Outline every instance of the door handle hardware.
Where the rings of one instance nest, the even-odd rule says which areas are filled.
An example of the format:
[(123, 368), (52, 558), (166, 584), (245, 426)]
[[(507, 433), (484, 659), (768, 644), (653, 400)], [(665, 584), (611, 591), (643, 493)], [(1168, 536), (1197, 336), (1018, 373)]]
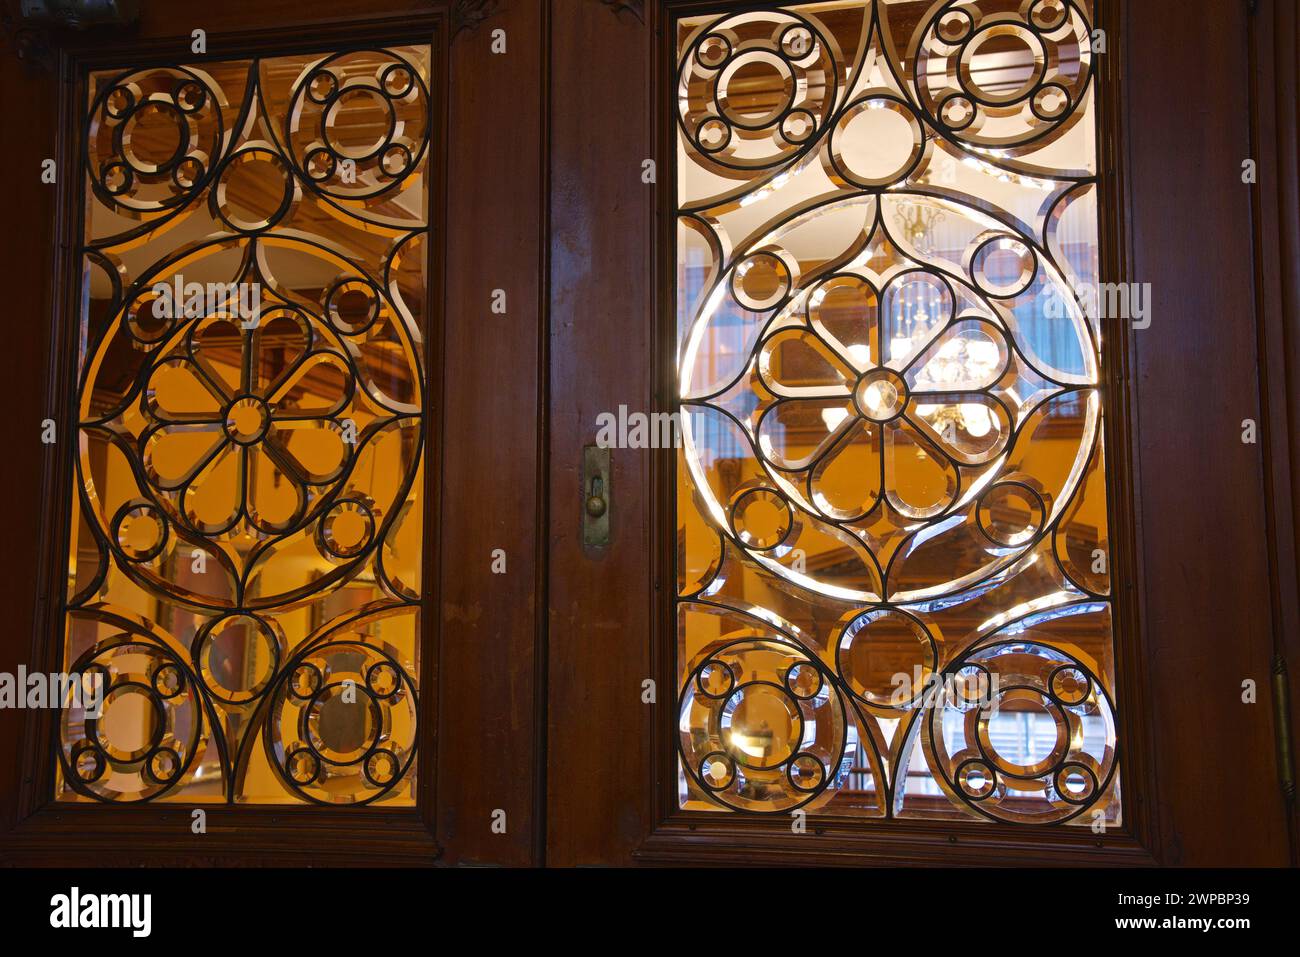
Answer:
[(584, 503), (583, 514), (583, 544), (587, 546), (607, 546), (610, 541), (611, 481), (611, 450), (588, 444), (583, 450), (582, 493)]
[(607, 508), (607, 503), (604, 497), (604, 488), (603, 479), (598, 476), (592, 479), (586, 504), (587, 514), (594, 518), (599, 518), (604, 514)]

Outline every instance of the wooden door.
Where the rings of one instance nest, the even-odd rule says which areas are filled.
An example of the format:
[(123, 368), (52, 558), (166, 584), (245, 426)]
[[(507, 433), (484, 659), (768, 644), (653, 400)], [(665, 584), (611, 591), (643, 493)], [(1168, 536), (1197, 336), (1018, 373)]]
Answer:
[[(885, 3), (869, 4), (561, 3), (552, 6), (549, 593), (547, 862), (1278, 865), (1293, 862), (1294, 790), (1278, 740), (1294, 655), (1295, 574), (1286, 409), (1295, 382), (1278, 350), (1294, 275), (1294, 174), (1294, 111), (1281, 107), (1297, 40), (1291, 3)], [(1101, 284), (1150, 284), (1149, 310), (1103, 311), (1095, 377), (1069, 378), (1097, 398), (1106, 512), (1082, 533), (1077, 511), (1054, 526), (1069, 581), (1002, 600), (965, 625), (944, 616), (973, 598), (943, 581), (1035, 538), (1064, 490), (1042, 486), (1017, 450), (1017, 475), (987, 478), (1003, 502), (898, 510), (912, 549), (933, 542), (932, 564), (850, 574), (853, 551), (891, 556), (869, 503), (901, 489), (863, 488), (857, 510), (787, 437), (861, 418), (866, 435), (919, 383), (879, 339), (849, 340), (853, 304), (885, 312), (891, 280), (921, 259), (960, 286), (972, 281), (993, 299), (948, 310), (968, 356), (979, 318), (1001, 315), (1010, 338), (1036, 335), (1019, 296), (1032, 246), (1048, 274), (1052, 240), (981, 198), (974, 247), (950, 237), (922, 256), (913, 245), (983, 188), (961, 173), (944, 178), (941, 161), (1054, 197), (1070, 177), (1097, 191), (1094, 249)], [(957, 728), (885, 697), (889, 672), (954, 674), (1005, 655), (1010, 683), (1057, 715), (1058, 743), (1018, 760), (999, 756), (995, 725), (959, 706)], [(736, 452), (726, 453), (688, 421), (683, 449), (613, 448), (607, 546), (584, 540), (582, 461), (607, 412), (679, 413), (694, 401), (729, 415)], [(894, 209), (892, 246), (870, 231), (839, 259), (802, 246), (790, 229), (824, 196)], [(1058, 127), (1084, 107), (1096, 139), (1072, 156)], [(762, 413), (802, 397), (814, 406), (776, 429), (764, 433)], [(1042, 609), (1096, 604), (1113, 622), (1101, 629)], [(991, 253), (985, 241), (1015, 256), (1000, 280), (971, 274)], [(688, 353), (736, 367), (706, 390)], [(706, 330), (682, 346), (700, 315), (730, 312), (733, 333)], [(901, 133), (847, 133), (876, 107)], [(972, 522), (993, 540), (943, 549), (942, 540)], [(817, 563), (810, 527), (836, 539), (836, 558)], [(910, 760), (891, 734), (920, 721)], [(1092, 726), (1114, 720), (1115, 738), (1083, 732), (1069, 714)], [(1031, 725), (1030, 707), (1009, 703), (1002, 713)], [(879, 147), (887, 134), (903, 147), (890, 164)], [(1037, 489), (1013, 520), (1020, 481)], [(1050, 687), (1067, 675), (1080, 686), (1060, 697)], [(875, 660), (858, 646), (872, 632), (880, 638)], [(747, 205), (765, 206), (768, 219), (742, 220)], [(1097, 564), (1069, 564), (1076, 544)], [(707, 617), (698, 634), (678, 613)]]
[[(1116, 864), (1252, 865), (1294, 863), (1294, 783), (1278, 732), (1297, 654), (1293, 317), (1296, 292), (1295, 5), (1282, 0), (1243, 4), (1060, 0), (964, 4), (860, 2), (770, 5), (724, 0), (518, 0), (399, 3), (228, 3), (202, 13), (146, 2), (138, 24), (119, 32), (28, 29), (11, 13), (2, 58), (6, 208), (25, 240), (9, 246), (11, 315), (31, 326), (4, 351), (13, 435), (0, 674), (68, 669), (69, 616), (100, 615), (90, 651), (142, 650), (107, 682), (178, 741), (172, 699), (194, 694), (207, 758), (149, 736), (128, 748), (45, 709), (0, 708), (0, 861), (27, 864), (246, 862), (566, 865), (655, 863)], [(678, 560), (678, 509), (724, 471), (627, 435), (630, 418), (683, 411), (677, 341), (683, 247), (725, 271), (748, 256), (748, 313), (782, 310), (828, 276), (807, 252), (707, 249), (712, 207), (684, 244), (677, 233), (685, 155), (738, 188), (733, 204), (759, 207), (815, 163), (842, 200), (878, 203), (892, 190), (921, 197), (896, 213), (920, 241), (961, 212), (995, 234), (943, 269), (895, 244), (842, 266), (884, 301), (898, 273), (962, 297), (961, 354), (997, 356), (998, 381), (968, 383), (970, 393), (995, 393), (1025, 335), (1005, 310), (1028, 262), (1070, 278), (1039, 233), (1041, 211), (1008, 218), (969, 179), (985, 176), (1059, 200), (1066, 179), (1096, 200), (1077, 230), (1109, 289), (1151, 289), (1138, 314), (1099, 316), (1100, 349), (1044, 383), (1088, 396), (1057, 432), (1091, 420), (1087, 482), (1048, 488), (1032, 467), (986, 479), (1006, 497), (963, 517), (995, 562), (1041, 544), (1089, 483), (1105, 514), (1062, 535), (1068, 603), (1027, 589), (974, 624), (1029, 606), (983, 629), (936, 624), (958, 554), (939, 551), (926, 567), (934, 600), (836, 580), (838, 562), (774, 568), (796, 551), (780, 514), (824, 522), (811, 492), (776, 483), (763, 447), (725, 468), (751, 469), (692, 520), (696, 534), (714, 517), (731, 572), (781, 591), (710, 594), (718, 569)], [(326, 574), (250, 604), (243, 576), (229, 607), (176, 594), (204, 537), (140, 459), (140, 489), (104, 512), (93, 478), (111, 446), (79, 376), (140, 286), (173, 197), (232, 247), (302, 243), (302, 208), (336, 269), (278, 305), (318, 335), (319, 390), (336, 395), (377, 352), (409, 366), (376, 401), (414, 419), (395, 460), (419, 533), (386, 541), (402, 512), (374, 486), (333, 495), (323, 468), (308, 506), (254, 530), (271, 539), (293, 524)], [(974, 719), (970, 754), (945, 753), (947, 729), (924, 736), (925, 710), (891, 703), (892, 678), (986, 672), (1020, 640), (1040, 670), (1005, 710), (1025, 727), (1064, 727), (1036, 758), (993, 760), (992, 725)], [(297, 130), (332, 114), (337, 143), (230, 127), (253, 101), (228, 96), (216, 148), (112, 164), (113, 150), (159, 148), (149, 124), (203, 117), (207, 80), (191, 90), (180, 67), (241, 92), (288, 82), (257, 107)], [(878, 406), (918, 392), (903, 358), (889, 376), (888, 335), (813, 343), (819, 360), (855, 380), (838, 425), (886, 430)], [(295, 400), (240, 387), (219, 402), (221, 439), (251, 449)], [(313, 597), (370, 587), (357, 612), (380, 626), (349, 632), (399, 662), (354, 647), (342, 662), (308, 660), (339, 615)], [(331, 684), (349, 678), (402, 748), (339, 739)], [(342, 272), (339, 226), (357, 213), (388, 280)], [(341, 161), (380, 190), (420, 168), (422, 199), (384, 209), (345, 188)], [(740, 620), (702, 638), (678, 627), (679, 606), (719, 595)], [(145, 606), (103, 609), (104, 576), (117, 574), (171, 608), (170, 626)], [(863, 119), (903, 124), (904, 155), (891, 171), (872, 149), (886, 134), (829, 133)], [(93, 204), (113, 209), (118, 233), (154, 223), (141, 252), (99, 246)], [(779, 328), (756, 333), (771, 395), (827, 383), (782, 381)], [(895, 805), (899, 743), (910, 736), (919, 801)], [(188, 358), (155, 352), (174, 330), (145, 327), (127, 352), (168, 367)], [(946, 425), (962, 442), (997, 433), (989, 404)], [(1040, 155), (1003, 126), (1018, 121), (1050, 143), (1068, 122), (1077, 141)], [(407, 578), (360, 569), (381, 547), (406, 558)], [(360, 100), (406, 109), (372, 138)], [(967, 491), (990, 461), (972, 446), (954, 467)], [(923, 532), (959, 515), (950, 501), (908, 517)], [(302, 740), (276, 741), (267, 715), (288, 713)], [(854, 63), (875, 42), (877, 73), (855, 88)], [(396, 50), (411, 62), (415, 84), (372, 58)], [(961, 103), (925, 78), (989, 88)], [(856, 654), (855, 638), (884, 632), (881, 659)], [(681, 107), (678, 68), (689, 49), (697, 74)], [(111, 99), (126, 70), (157, 75)], [(307, 66), (337, 55), (344, 69), (321, 78)], [(1091, 166), (1067, 155), (1092, 129)], [(227, 175), (260, 184), (242, 204)], [(841, 507), (829, 523), (841, 532), (860, 518)], [(679, 587), (681, 566), (702, 572), (692, 589)], [(913, 36), (934, 69), (916, 73)], [(741, 659), (708, 658), (714, 638)], [(1001, 262), (980, 285), (969, 267)]]
[[(538, 577), (541, 200), (541, 13), (535, 4), (513, 4), (493, 22), (510, 47), (495, 50), (480, 3), (313, 4), (236, 2), (203, 9), (150, 3), (128, 28), (47, 29), (7, 14), (3, 88), (10, 221), (28, 237), (6, 247), (15, 287), (10, 307), (31, 323), (4, 361), (14, 414), (46, 438), (21, 445), (4, 482), (14, 504), (3, 576), (8, 622), (0, 670), (98, 674), (107, 704), (97, 720), (80, 711), (3, 709), (0, 860), (24, 864), (165, 863), (534, 863), (540, 859), (534, 594)], [(193, 313), (149, 310), (159, 278), (190, 300), (182, 273), (201, 284), (258, 283), (264, 322), (222, 319), (202, 300)], [(201, 453), (156, 447), (174, 432), (217, 447)]]

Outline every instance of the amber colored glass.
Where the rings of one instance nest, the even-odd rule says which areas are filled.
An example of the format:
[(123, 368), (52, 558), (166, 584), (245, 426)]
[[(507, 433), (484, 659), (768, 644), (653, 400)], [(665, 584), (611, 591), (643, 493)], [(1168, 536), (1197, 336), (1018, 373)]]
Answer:
[(421, 637), (425, 344), (432, 318), (428, 296), (430, 49), (411, 47), (93, 73), (89, 89), (78, 397), (79, 435), (66, 599), (65, 668), (104, 682), (103, 711), (67, 707), (61, 717), (60, 800), (412, 805), (414, 801)]
[(676, 21), (677, 372), (683, 439), (677, 458), (678, 567), (679, 791), (681, 808), (1035, 823), (1116, 824), (1119, 810), (1100, 323), (1083, 292), (1098, 283), (1096, 120), (1091, 4), (1077, 0), (853, 0), (696, 14)]

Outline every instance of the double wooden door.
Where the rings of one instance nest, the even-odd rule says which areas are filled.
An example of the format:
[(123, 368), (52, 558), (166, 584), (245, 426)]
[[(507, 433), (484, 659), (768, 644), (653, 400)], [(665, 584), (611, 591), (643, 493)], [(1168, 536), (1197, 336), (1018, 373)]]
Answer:
[[(11, 309), (39, 329), (6, 352), (15, 453), (0, 670), (98, 675), (108, 696), (100, 719), (62, 709), (1, 709), (3, 859), (18, 862), (234, 863), (273, 852), (279, 861), (533, 865), (679, 863), (1043, 863), (1286, 864), (1295, 858), (1284, 701), (1298, 652), (1291, 436), (1296, 260), (1295, 4), (1007, 3), (458, 2), (386, 5), (228, 3), (194, 24), (185, 10), (146, 3), (139, 23), (119, 33), (16, 30), (3, 69), (11, 218), (38, 240), (10, 249)], [(161, 279), (184, 296), (184, 272), (200, 282), (259, 284), (262, 321), (148, 312)], [(900, 675), (927, 688), (998, 676), (1000, 708), (897, 694)], [(1087, 289), (1123, 292), (1130, 311), (1084, 309)], [(1061, 475), (1035, 457), (1036, 444), (1071, 449)], [(945, 390), (940, 359), (965, 361)]]

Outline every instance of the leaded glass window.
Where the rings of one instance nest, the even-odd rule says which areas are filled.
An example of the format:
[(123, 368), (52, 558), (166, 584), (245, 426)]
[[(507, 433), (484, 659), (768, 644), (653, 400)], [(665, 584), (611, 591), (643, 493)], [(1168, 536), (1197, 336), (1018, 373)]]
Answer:
[(1099, 277), (1096, 69), (1091, 4), (1085, 0), (854, 0), (692, 15), (676, 21), (676, 314), (683, 443), (677, 455), (680, 805), (685, 808), (1040, 823), (1119, 819), (1102, 389), (1102, 328), (1091, 305)]
[(103, 709), (69, 707), (62, 712), (58, 796), (64, 800), (413, 805), (420, 665), (427, 338), (435, 320), (429, 295), (430, 48), (410, 46), (91, 73), (86, 110), (76, 478), (68, 561), (63, 667), (103, 687)]

